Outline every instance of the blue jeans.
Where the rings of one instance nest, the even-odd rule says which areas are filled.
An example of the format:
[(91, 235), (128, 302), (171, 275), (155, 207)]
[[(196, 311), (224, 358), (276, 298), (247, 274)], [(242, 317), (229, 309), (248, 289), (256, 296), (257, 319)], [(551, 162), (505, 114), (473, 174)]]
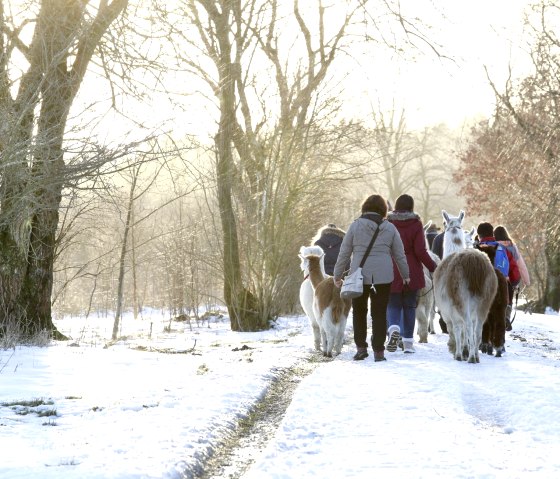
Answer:
[(415, 326), (415, 313), (417, 302), (417, 296), (418, 290), (408, 290), (401, 293), (391, 293), (389, 299), (387, 310), (387, 318), (388, 326), (397, 325), (400, 327), (401, 337), (412, 340)]

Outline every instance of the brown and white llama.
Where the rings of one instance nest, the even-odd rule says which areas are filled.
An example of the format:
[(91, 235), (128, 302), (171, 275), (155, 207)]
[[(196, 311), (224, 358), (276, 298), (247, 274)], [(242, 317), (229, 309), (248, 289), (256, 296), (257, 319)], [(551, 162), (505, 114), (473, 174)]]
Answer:
[(451, 217), (446, 212), (442, 211), (446, 226), (444, 237), (444, 255), (434, 274), (434, 289), (436, 305), (441, 312), (449, 333), (448, 349), (458, 361), (466, 360), (470, 363), (479, 362), (479, 348), (482, 337), (482, 330), (497, 290), (498, 282), (492, 265), (487, 255), (476, 249), (466, 248), (464, 233), (462, 227), (465, 215), (462, 210), (458, 217)]
[(299, 295), (300, 303), (311, 324), (314, 338), (314, 347), (316, 351), (320, 351), (321, 337), (320, 327), (318, 323), (313, 309), (314, 291), (310, 278), (309, 267), (309, 260), (307, 259), (307, 255), (315, 255), (321, 257), (320, 265), (320, 269), (323, 279), (326, 275), (324, 268), (324, 252), (320, 246), (302, 246), (300, 249), (299, 256), (301, 261), (300, 266), (305, 278), (300, 286), (300, 291)]
[(311, 254), (306, 256), (309, 266), (309, 277), (314, 290), (313, 311), (320, 329), (323, 356), (329, 357), (333, 357), (333, 350), (336, 355), (341, 354), (342, 346), (344, 341), (347, 319), (351, 306), (351, 300), (340, 298), (340, 289), (335, 286), (332, 276), (324, 276), (321, 264), (321, 256)]
[[(494, 349), (496, 353), (496, 357), (501, 357), (505, 345), (506, 317), (506, 310), (509, 298), (507, 278), (496, 268), (494, 269), (498, 283), (497, 291), (488, 314), (487, 319), (483, 327), (480, 349), (482, 353), (493, 354)], [(493, 265), (497, 247), (489, 244), (480, 244), (475, 247), (488, 255), (491, 262)]]

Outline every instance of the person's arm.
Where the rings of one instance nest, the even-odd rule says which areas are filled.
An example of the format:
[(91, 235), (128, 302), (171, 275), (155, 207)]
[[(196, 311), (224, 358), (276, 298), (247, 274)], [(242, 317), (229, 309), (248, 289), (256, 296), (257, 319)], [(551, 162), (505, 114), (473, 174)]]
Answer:
[(414, 253), (416, 257), (420, 260), (422, 264), (426, 266), (430, 272), (434, 272), (437, 265), (430, 256), (427, 250), (426, 245), (422, 224), (418, 221), (418, 228), (414, 231), (413, 246)]
[(345, 235), (341, 244), (340, 249), (334, 269), (333, 274), (333, 278), (336, 286), (339, 287), (342, 285), (342, 278), (345, 271), (349, 267), (352, 251), (354, 229), (352, 224)]
[(401, 237), (397, 229), (393, 225), (393, 240), (391, 246), (391, 254), (397, 266), (397, 268), (403, 280), (403, 283), (406, 284), (410, 283), (410, 274), (405, 252)]

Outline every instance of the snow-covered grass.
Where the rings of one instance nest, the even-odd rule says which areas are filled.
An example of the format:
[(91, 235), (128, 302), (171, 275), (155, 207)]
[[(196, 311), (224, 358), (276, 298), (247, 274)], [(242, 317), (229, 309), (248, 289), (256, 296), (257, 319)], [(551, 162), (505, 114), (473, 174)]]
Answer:
[[(214, 317), (200, 325), (172, 322), (153, 311), (138, 322), (125, 315), (121, 335), (127, 339), (111, 344), (112, 318), (66, 319), (55, 322), (60, 330), (74, 339), (44, 348), (24, 347), (0, 351), (0, 478), (168, 478), (195, 477), (206, 456), (252, 407), (281, 369), (289, 367), (311, 353), (312, 337), (306, 317), (281, 318), (272, 330), (255, 333), (231, 333), (228, 318)], [(275, 437), (247, 474), (247, 478), (370, 477), (423, 477), (506, 478), (558, 477), (560, 467), (560, 351), (560, 321), (557, 316), (517, 313), (513, 331), (507, 335), (507, 353), (501, 358), (482, 356), (480, 365), (454, 361), (446, 348), (447, 335), (431, 335), (428, 344), (416, 346), (416, 354), (386, 353), (388, 361), (376, 364), (371, 357), (359, 362), (352, 361), (354, 347), (346, 345), (341, 356), (323, 364), (302, 381)]]

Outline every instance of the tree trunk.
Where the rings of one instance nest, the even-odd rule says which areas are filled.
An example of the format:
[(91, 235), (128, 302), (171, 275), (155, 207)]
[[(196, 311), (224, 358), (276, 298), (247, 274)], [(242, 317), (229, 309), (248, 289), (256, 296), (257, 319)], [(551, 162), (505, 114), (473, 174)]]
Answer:
[(233, 142), (236, 109), (234, 68), (231, 58), (232, 52), (229, 23), (230, 9), (226, 9), (219, 15), (215, 11), (216, 32), (220, 46), (219, 72), (220, 80), (220, 115), (219, 130), (216, 136), (217, 158), (217, 179), (218, 201), (223, 234), (224, 262), (224, 297), (230, 318), (232, 331), (253, 331), (268, 328), (267, 319), (261, 317), (256, 299), (253, 294), (244, 287), (242, 278), (239, 249), (239, 241), (232, 199), (232, 182), (234, 173)]
[[(110, 24), (127, 6), (127, 0), (102, 2), (93, 21), (88, 18), (88, 28), (84, 28), (86, 2), (67, 2), (43, 1), (36, 20), (32, 41), (26, 52), (29, 68), (20, 79), (17, 97), (12, 101), (9, 88), (11, 82), (0, 81), (0, 108), (4, 114), (0, 149), (2, 161), (0, 202), (0, 335), (14, 331), (18, 336), (29, 337), (47, 330), (56, 340), (65, 338), (56, 329), (52, 321), (51, 304), (56, 238), (63, 187), (66, 182), (62, 145), (69, 111), (96, 47)], [(4, 62), (10, 53), (2, 43), (0, 54)], [(1, 73), (11, 72), (7, 68)]]
[(560, 251), (559, 249), (560, 245), (551, 242), (551, 244), (547, 245), (545, 253), (546, 254), (548, 271), (547, 272), (545, 291), (543, 302), (543, 308), (549, 306), (558, 312), (560, 309)]

